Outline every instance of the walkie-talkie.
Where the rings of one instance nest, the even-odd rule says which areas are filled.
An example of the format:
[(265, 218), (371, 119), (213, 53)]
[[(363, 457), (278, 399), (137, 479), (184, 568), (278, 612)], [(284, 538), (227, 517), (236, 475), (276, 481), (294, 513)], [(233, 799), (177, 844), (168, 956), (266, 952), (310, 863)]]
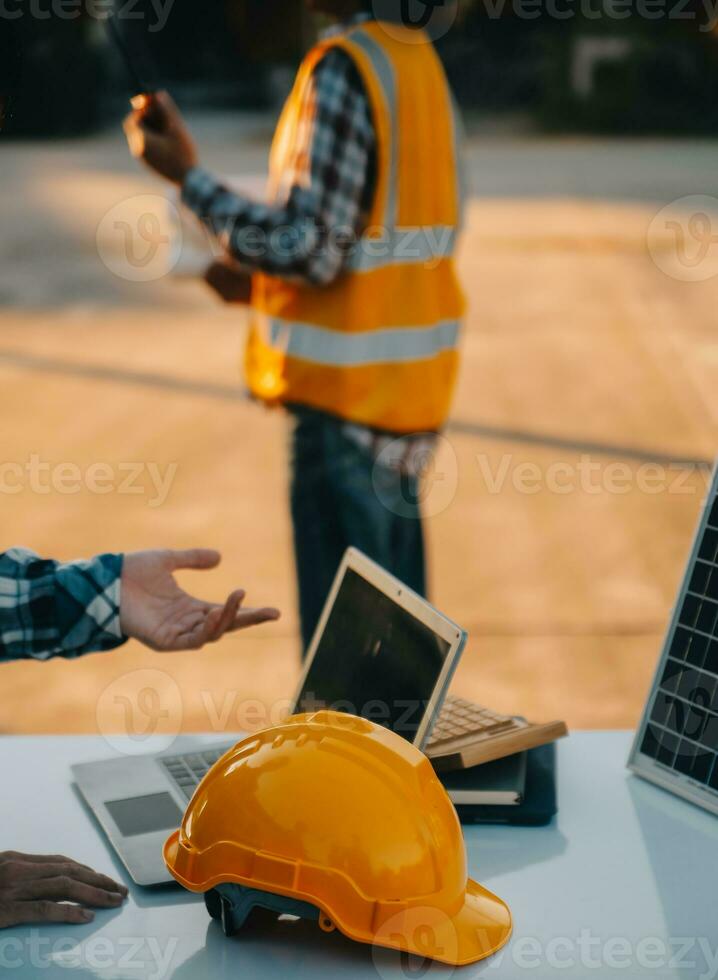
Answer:
[(120, 55), (126, 74), (132, 96), (141, 95), (153, 95), (165, 87), (160, 80), (160, 75), (147, 38), (145, 21), (125, 19), (117, 12), (112, 12), (107, 19), (107, 27), (110, 40)]
[(159, 126), (153, 126), (151, 102), (153, 97), (161, 87), (157, 81), (158, 75), (145, 38), (138, 33), (137, 24), (133, 25), (135, 29), (131, 32), (127, 28), (131, 25), (121, 26), (117, 13), (112, 13), (107, 19), (107, 26), (109, 37), (120, 55), (127, 75), (132, 97), (147, 96), (148, 108), (145, 113), (145, 122), (151, 128), (159, 128)]
[(107, 19), (107, 25), (110, 38), (121, 56), (134, 95), (144, 94), (149, 95), (154, 94), (155, 89), (148, 81), (144, 73), (139, 70), (139, 59), (133, 55), (137, 53), (132, 51), (116, 19), (116, 15), (112, 14)]

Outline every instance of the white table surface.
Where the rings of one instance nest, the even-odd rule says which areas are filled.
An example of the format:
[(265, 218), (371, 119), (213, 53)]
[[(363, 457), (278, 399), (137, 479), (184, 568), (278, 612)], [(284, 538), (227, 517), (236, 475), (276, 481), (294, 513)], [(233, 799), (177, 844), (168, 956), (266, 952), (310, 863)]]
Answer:
[(516, 922), (511, 943), (493, 959), (457, 970), (437, 964), (429, 965), (350, 942), (338, 934), (323, 935), (313, 923), (277, 922), (226, 940), (218, 924), (209, 919), (202, 900), (173, 887), (146, 891), (133, 886), (71, 784), (69, 764), (113, 755), (101, 737), (3, 737), (0, 742), (4, 786), (0, 799), (0, 849), (34, 853), (59, 851), (127, 883), (131, 898), (121, 910), (99, 912), (91, 925), (26, 927), (0, 932), (0, 974), (10, 980), (92, 980), (197, 980), (231, 978), (284, 980), (434, 977), (498, 978), (594, 977), (718, 978), (718, 819), (625, 772), (630, 737), (626, 732), (577, 733), (559, 744), (560, 814), (548, 828), (470, 827), (465, 830), (471, 875), (509, 902)]

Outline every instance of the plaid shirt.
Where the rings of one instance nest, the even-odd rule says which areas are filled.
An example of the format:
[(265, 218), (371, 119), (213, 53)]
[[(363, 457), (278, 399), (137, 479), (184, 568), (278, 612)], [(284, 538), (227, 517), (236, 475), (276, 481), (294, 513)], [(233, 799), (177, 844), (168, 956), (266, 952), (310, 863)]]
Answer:
[(65, 564), (43, 559), (27, 549), (15, 548), (0, 554), (0, 662), (22, 659), (46, 660), (55, 656), (73, 658), (89, 652), (109, 650), (121, 645), (127, 639), (121, 634), (119, 610), (122, 555), (102, 555), (90, 560)]
[[(183, 187), (182, 200), (218, 239), (234, 259), (249, 270), (319, 286), (330, 285), (342, 272), (348, 253), (337, 241), (337, 231), (346, 232), (349, 238), (360, 235), (373, 201), (376, 182), (376, 135), (366, 88), (352, 59), (341, 49), (332, 49), (317, 64), (303, 110), (297, 145), (292, 148), (294, 165), (283, 177), (283, 188), (277, 202), (266, 204), (233, 192), (205, 170), (198, 167), (189, 172)], [(371, 17), (361, 13), (327, 34), (343, 31)]]

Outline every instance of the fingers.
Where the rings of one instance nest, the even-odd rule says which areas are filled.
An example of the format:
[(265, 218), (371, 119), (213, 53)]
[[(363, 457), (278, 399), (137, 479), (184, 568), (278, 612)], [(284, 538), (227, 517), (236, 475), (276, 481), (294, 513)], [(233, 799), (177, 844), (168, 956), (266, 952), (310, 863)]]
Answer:
[(135, 158), (144, 159), (147, 154), (148, 140), (152, 139), (153, 134), (161, 134), (167, 131), (170, 127), (172, 120), (170, 109), (165, 100), (158, 95), (150, 95), (143, 94), (134, 97), (131, 101), (134, 110), (124, 120), (123, 127), (131, 153)]
[(150, 94), (146, 93), (137, 95), (131, 99), (135, 117), (140, 125), (156, 132), (165, 132), (180, 119), (179, 110), (167, 92), (159, 92)]
[(201, 620), (185, 630), (170, 642), (165, 649), (169, 651), (199, 650), (212, 641), (212, 635), (216, 632), (216, 627), (221, 616), (223, 607), (215, 607)]
[(130, 103), (132, 106), (134, 111), (139, 114), (146, 110), (149, 104), (151, 97), (148, 93), (140, 93), (130, 99)]
[[(216, 623), (212, 623), (212, 627), (209, 636), (209, 641), (214, 642), (221, 638), (231, 627), (235, 620), (242, 602), (246, 593), (242, 590), (237, 590), (230, 595), (227, 600), (224, 607), (219, 610), (219, 614), (216, 617)], [(213, 610), (210, 616), (217, 611)]]
[(87, 906), (98, 908), (114, 908), (120, 906), (126, 898), (123, 894), (92, 886), (68, 876), (59, 876), (52, 878), (46, 878), (26, 882), (12, 892), (16, 899), (23, 901), (49, 899), (59, 902), (68, 901)]
[(187, 550), (170, 552), (170, 558), (173, 570), (186, 569), (206, 570), (215, 568), (221, 563), (221, 554), (215, 550), (211, 549), (189, 549)]
[(215, 606), (209, 609), (204, 618), (193, 625), (188, 631), (186, 637), (188, 648), (199, 649), (220, 639), (231, 626), (235, 619), (241, 602), (244, 597), (244, 591), (237, 591), (230, 596), (224, 606)]
[(25, 863), (48, 864), (72, 864), (90, 870), (89, 866), (77, 862), (64, 855), (44, 855), (34, 854), (30, 855), (12, 851), (0, 853), (0, 863), (7, 861), (20, 861)]
[(211, 643), (217, 642), (227, 633), (274, 621), (280, 618), (279, 610), (269, 607), (258, 609), (240, 609), (240, 605), (245, 593), (240, 590), (230, 596), (224, 606), (214, 606), (200, 619), (186, 626), (182, 632), (171, 639), (164, 649), (168, 650), (198, 650)]
[(3, 892), (10, 890), (14, 893), (17, 888), (23, 887), (29, 882), (35, 882), (60, 877), (79, 882), (110, 894), (118, 894), (125, 898), (129, 892), (126, 886), (103, 874), (98, 873), (63, 856), (48, 856), (13, 854), (11, 858), (7, 855), (0, 865), (0, 886)]
[(60, 866), (56, 873), (70, 877), (97, 890), (114, 895), (118, 894), (125, 898), (128, 894), (127, 887), (106, 875), (98, 873), (87, 867), (71, 862), (68, 866)]
[(92, 906), (98, 908), (119, 908), (128, 894), (127, 888), (107, 876), (98, 873), (61, 855), (26, 855), (15, 852), (0, 853), (0, 929), (18, 925), (45, 922), (85, 924), (94, 920), (94, 914), (83, 906)]
[(41, 900), (32, 902), (0, 902), (0, 928), (7, 928), (13, 926), (40, 923), (64, 923), (82, 925), (94, 920), (94, 912), (75, 905), (61, 904), (47, 900)]
[[(216, 622), (212, 629), (208, 631), (208, 636), (204, 642), (217, 642), (225, 633), (236, 631), (279, 619), (281, 614), (277, 609), (271, 607), (239, 609), (245, 595), (244, 591), (240, 590), (235, 592), (229, 597)], [(217, 613), (216, 609), (210, 613), (210, 617), (214, 617)]]
[(144, 158), (146, 144), (146, 136), (141, 124), (139, 115), (133, 112), (126, 117), (123, 122), (123, 127), (132, 156), (138, 159)]
[(229, 627), (228, 632), (233, 632), (270, 622), (279, 620), (281, 616), (279, 609), (269, 607), (254, 609), (243, 609), (238, 612), (233, 624)]

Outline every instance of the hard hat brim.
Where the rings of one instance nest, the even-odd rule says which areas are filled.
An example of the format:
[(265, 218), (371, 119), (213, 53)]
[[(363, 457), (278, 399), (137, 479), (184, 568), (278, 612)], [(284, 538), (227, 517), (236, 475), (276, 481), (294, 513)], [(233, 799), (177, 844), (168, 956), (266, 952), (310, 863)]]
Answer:
[[(512, 916), (506, 903), (475, 881), (468, 879), (463, 905), (455, 915), (433, 905), (414, 905), (403, 908), (387, 920), (373, 933), (359, 929), (333, 915), (333, 910), (309, 896), (302, 895), (303, 900), (313, 902), (325, 912), (348, 938), (371, 945), (407, 952), (421, 957), (434, 959), (453, 966), (462, 966), (477, 962), (491, 956), (505, 945), (512, 933)], [(179, 832), (175, 832), (165, 844), (164, 854), (167, 867), (179, 883), (192, 892), (205, 892), (222, 881), (235, 881), (245, 884), (252, 884), (232, 875), (200, 881), (188, 881), (177, 869), (177, 855), (179, 847)]]
[(455, 965), (472, 963), (492, 955), (506, 944), (512, 934), (512, 917), (508, 905), (500, 898), (473, 880), (468, 879), (465, 905), (453, 922), (458, 935), (458, 958)]
[(512, 933), (512, 918), (508, 907), (502, 900), (474, 881), (468, 880), (464, 903), (460, 910), (452, 916), (444, 909), (430, 905), (409, 907), (387, 921), (369, 941), (366, 937), (352, 936), (378, 946), (410, 953), (423, 958), (429, 958), (454, 966), (464, 966), (487, 958), (504, 946)]

